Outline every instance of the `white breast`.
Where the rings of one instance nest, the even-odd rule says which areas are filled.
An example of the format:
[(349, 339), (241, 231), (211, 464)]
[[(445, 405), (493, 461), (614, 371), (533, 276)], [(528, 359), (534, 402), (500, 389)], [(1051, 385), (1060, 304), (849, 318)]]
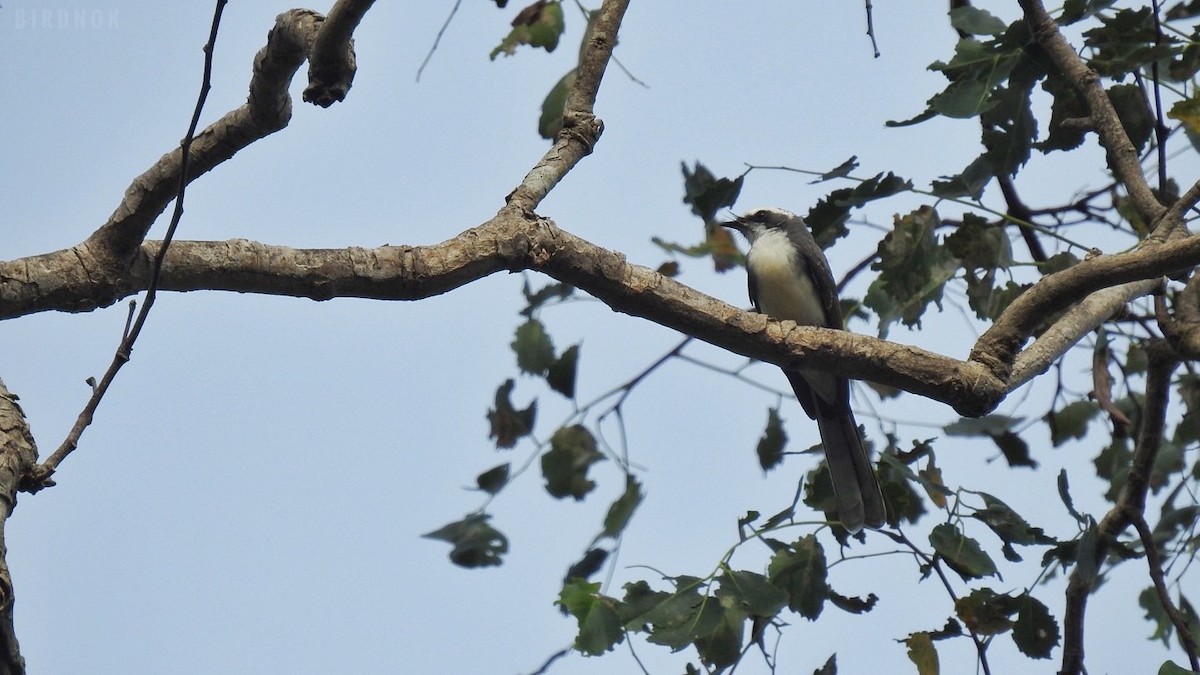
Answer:
[(754, 273), (758, 304), (761, 311), (776, 318), (793, 320), (800, 324), (822, 326), (826, 321), (821, 301), (808, 275), (801, 266), (796, 252), (785, 232), (774, 229), (762, 232), (755, 240), (747, 256), (747, 265)]

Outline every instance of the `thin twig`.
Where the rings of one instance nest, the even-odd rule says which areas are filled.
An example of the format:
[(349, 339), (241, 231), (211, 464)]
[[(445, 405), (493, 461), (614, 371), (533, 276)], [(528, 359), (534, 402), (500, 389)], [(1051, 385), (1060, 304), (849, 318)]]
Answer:
[(204, 61), (202, 81), (193, 114), (186, 133), (181, 143), (181, 160), (175, 205), (171, 220), (153, 263), (153, 272), (140, 310), (131, 325), (127, 322), (122, 339), (107, 371), (94, 387), (91, 396), (65, 440), (49, 458), (35, 469), (35, 473), (43, 486), (53, 485), (49, 479), (61, 461), (76, 448), (84, 430), (91, 424), (96, 410), (120, 368), (129, 360), (131, 351), (147, 319), (155, 300), (167, 251), (181, 220), (188, 178), (189, 152), (211, 85), (213, 55), (223, 10), (228, 0), (217, 0), (208, 40), (204, 47)]
[[(924, 562), (928, 568), (933, 570), (938, 576), (952, 601), (957, 604), (958, 598), (948, 578), (937, 562), (922, 551), (901, 531), (894, 532), (883, 530), (877, 530), (877, 532), (886, 536), (894, 541), (907, 547), (912, 551), (914, 555)], [(990, 668), (986, 654), (987, 644), (975, 631), (970, 625), (966, 625), (967, 630), (976, 648), (981, 670), (986, 675), (990, 675)]]
[(865, 9), (867, 24), (867, 34), (871, 41), (874, 57), (879, 58), (881, 54), (877, 44), (873, 21), (873, 6), (871, 0), (865, 0)]
[(416, 74), (416, 81), (419, 82), (424, 69), (430, 61), (433, 55), (437, 49), (443, 36), (456, 14), (461, 4), (461, 0), (456, 0), (449, 14), (435, 36), (435, 39), (424, 59), (420, 65)]
[(1138, 533), (1145, 550), (1149, 573), (1160, 602), (1175, 628), (1182, 646), (1189, 657), (1191, 671), (1200, 671), (1200, 656), (1198, 656), (1196, 644), (1187, 621), (1171, 600), (1166, 585), (1161, 560), (1153, 534), (1140, 511), (1131, 511), (1127, 515)]

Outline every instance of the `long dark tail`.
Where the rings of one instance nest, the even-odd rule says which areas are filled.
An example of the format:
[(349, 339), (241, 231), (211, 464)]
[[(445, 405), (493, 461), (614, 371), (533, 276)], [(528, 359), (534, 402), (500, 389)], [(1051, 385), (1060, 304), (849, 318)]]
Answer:
[(867, 452), (862, 443), (854, 416), (849, 406), (849, 388), (847, 380), (831, 374), (784, 369), (785, 373), (806, 413), (817, 422), (838, 506), (838, 514), (843, 526), (852, 533), (858, 532), (864, 525), (879, 527), (886, 521), (886, 511), (881, 492)]
[(838, 507), (838, 514), (843, 526), (852, 533), (858, 532), (863, 526), (878, 527), (885, 523), (886, 513), (881, 491), (868, 454), (862, 443), (853, 414), (849, 409), (827, 404), (817, 399), (817, 421)]

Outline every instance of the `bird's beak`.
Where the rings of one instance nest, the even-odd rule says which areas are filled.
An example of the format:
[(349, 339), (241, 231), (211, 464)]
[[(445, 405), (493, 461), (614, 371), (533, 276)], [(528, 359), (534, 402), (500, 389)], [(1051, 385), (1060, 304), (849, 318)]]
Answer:
[(741, 218), (736, 218), (736, 219), (718, 223), (723, 227), (733, 229), (741, 233), (745, 234), (745, 225)]

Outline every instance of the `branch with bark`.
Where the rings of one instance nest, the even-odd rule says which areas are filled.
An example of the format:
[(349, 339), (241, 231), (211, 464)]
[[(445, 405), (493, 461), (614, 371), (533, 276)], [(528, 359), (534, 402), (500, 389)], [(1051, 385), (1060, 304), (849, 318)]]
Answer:
[[(814, 369), (891, 386), (946, 404), (964, 416), (981, 416), (995, 409), (1005, 397), (1058, 362), (1066, 351), (1136, 298), (1160, 289), (1162, 276), (1200, 266), (1200, 238), (1188, 234), (1182, 218), (1200, 199), (1200, 182), (1172, 204), (1161, 204), (1142, 174), (1138, 156), (1099, 79), (1068, 44), (1040, 1), (1020, 1), (1035, 38), (1058, 70), (1078, 86), (1090, 110), (1085, 122), (1107, 150), (1112, 170), (1144, 220), (1155, 229), (1134, 251), (1091, 257), (1068, 269), (1043, 277), (1008, 306), (962, 360), (878, 338), (779, 321), (729, 305), (575, 235), (536, 211), (549, 192), (594, 149), (605, 127), (595, 113), (596, 100), (629, 0), (605, 0), (588, 31), (556, 141), (510, 194), (495, 216), (437, 245), (331, 249), (297, 249), (244, 240), (164, 242), (145, 240), (150, 228), (184, 186), (254, 142), (287, 126), (292, 112), (288, 85), (303, 62), (310, 62), (304, 100), (326, 108), (346, 97), (356, 70), (352, 33), (372, 4), (370, 0), (338, 0), (327, 17), (303, 8), (280, 14), (254, 64), (247, 102), (197, 134), (185, 159), (184, 150), (172, 150), (131, 183), (115, 212), (89, 238), (69, 249), (0, 263), (0, 321), (43, 311), (86, 312), (153, 288), (172, 291), (220, 290), (326, 300), (343, 296), (407, 302), (445, 293), (500, 271), (536, 271), (585, 291), (615, 311), (643, 318), (736, 353), (791, 369)], [(1160, 343), (1152, 350), (1148, 394), (1130, 477), (1115, 506), (1097, 526), (1096, 564), (1102, 562), (1110, 544), (1132, 524), (1142, 533), (1149, 472), (1161, 442), (1170, 378), (1182, 352), (1200, 353), (1196, 312), (1186, 308), (1176, 318), (1159, 317), (1175, 351)], [(0, 493), (10, 514), (18, 491), (43, 488), (61, 458), (57, 454), (38, 468), (36, 449), (15, 398), (0, 385)], [(1083, 670), (1083, 618), (1094, 581), (1076, 569), (1068, 583), (1063, 673)], [(0, 535), (0, 657), (14, 673), (24, 669), (12, 627), (12, 585), (3, 562), (3, 539)], [(1000, 181), (1012, 217), (1027, 221), (1033, 212), (1021, 202), (1009, 180)], [(1047, 258), (1032, 231), (1026, 231), (1029, 249), (1036, 260)], [(1194, 306), (1200, 287), (1194, 275), (1181, 296)]]

